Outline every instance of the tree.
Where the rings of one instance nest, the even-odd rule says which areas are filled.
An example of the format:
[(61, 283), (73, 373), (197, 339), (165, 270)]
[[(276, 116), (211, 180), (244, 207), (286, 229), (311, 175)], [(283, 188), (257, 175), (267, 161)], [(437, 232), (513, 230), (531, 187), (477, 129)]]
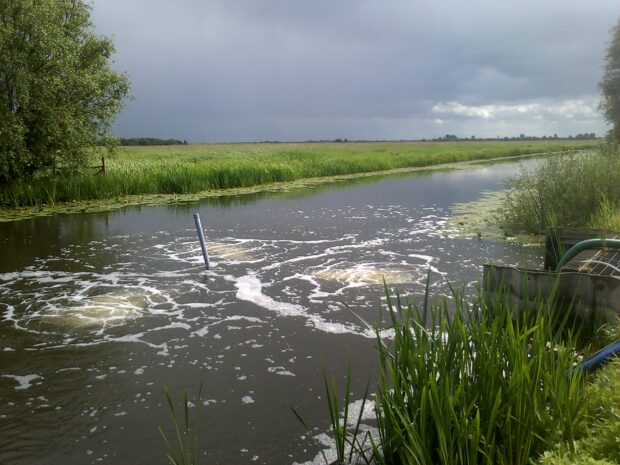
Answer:
[(603, 78), (600, 84), (603, 99), (600, 106), (605, 118), (612, 126), (612, 134), (616, 141), (620, 143), (620, 19), (617, 24), (611, 29), (611, 40), (606, 52)]
[(121, 110), (123, 100), (129, 92), (128, 76), (112, 71), (110, 64), (114, 48), (111, 40), (95, 33), (90, 17), (90, 6), (82, 0), (0, 0), (0, 185), (32, 175), (44, 169), (59, 166), (75, 171), (85, 166), (92, 148), (109, 144), (112, 140), (110, 130), (114, 116)]

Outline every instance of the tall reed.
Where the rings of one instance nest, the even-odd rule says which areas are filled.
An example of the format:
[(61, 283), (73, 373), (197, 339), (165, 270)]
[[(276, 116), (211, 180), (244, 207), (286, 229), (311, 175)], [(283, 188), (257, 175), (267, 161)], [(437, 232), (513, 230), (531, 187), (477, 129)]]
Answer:
[(190, 402), (186, 390), (184, 390), (182, 402), (182, 407), (183, 415), (181, 417), (175, 408), (173, 399), (167, 387), (164, 385), (164, 394), (166, 398), (170, 416), (174, 427), (174, 439), (170, 440), (161, 427), (159, 429), (161, 435), (166, 449), (166, 456), (171, 465), (197, 465), (198, 447), (198, 435), (200, 415), (200, 409), (203, 386), (201, 382), (196, 399), (196, 411), (193, 420), (190, 417)]
[[(343, 394), (343, 400), (339, 402), (337, 382), (333, 379), (328, 380), (327, 374), (323, 371), (324, 386), (328, 406), (328, 410), (336, 457), (337, 461), (331, 464), (358, 463), (370, 463), (372, 458), (372, 440), (369, 431), (362, 432), (362, 421), (366, 405), (368, 401), (369, 384), (366, 385), (361, 404), (355, 417), (351, 411), (351, 370), (350, 365)], [(309, 433), (310, 429), (299, 412), (291, 405), (292, 412)], [(330, 463), (324, 451), (321, 451), (325, 464)]]
[(505, 296), (490, 303), (479, 297), (471, 302), (456, 292), (451, 310), (446, 300), (430, 306), (428, 292), (422, 306), (387, 298), (388, 319), (395, 338), (390, 341), (377, 332), (378, 349), (381, 366), (380, 384), (376, 393), (376, 409), (381, 441), (375, 445), (375, 459), (378, 464), (455, 465), (527, 464), (557, 441), (571, 443), (581, 416), (581, 406), (584, 400), (584, 385), (579, 372), (568, 370), (577, 360), (570, 331), (565, 331), (562, 342), (554, 336), (563, 323), (554, 316), (552, 302), (539, 302), (516, 317)]

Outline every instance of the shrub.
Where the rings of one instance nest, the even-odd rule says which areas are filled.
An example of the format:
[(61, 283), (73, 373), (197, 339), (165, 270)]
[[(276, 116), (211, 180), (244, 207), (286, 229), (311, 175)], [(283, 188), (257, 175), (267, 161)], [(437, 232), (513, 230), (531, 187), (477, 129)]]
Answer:
[(531, 233), (540, 233), (550, 225), (561, 226), (586, 227), (593, 223), (599, 224), (605, 222), (605, 216), (620, 207), (620, 184), (617, 180), (620, 169), (620, 153), (617, 146), (606, 145), (591, 153), (547, 158), (535, 171), (524, 172), (510, 182), (510, 188), (505, 199), (501, 220), (507, 228), (514, 230), (524, 230)]

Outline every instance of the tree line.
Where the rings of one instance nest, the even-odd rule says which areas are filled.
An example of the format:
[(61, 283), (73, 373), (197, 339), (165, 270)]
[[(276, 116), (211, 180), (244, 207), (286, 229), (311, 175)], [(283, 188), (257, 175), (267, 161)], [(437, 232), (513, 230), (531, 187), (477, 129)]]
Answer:
[[(432, 141), (496, 141), (500, 140), (509, 141), (523, 141), (556, 140), (593, 140), (597, 138), (596, 134), (593, 132), (588, 133), (579, 133), (575, 136), (571, 135), (563, 137), (556, 134), (549, 136), (546, 135), (542, 136), (531, 136), (523, 134), (511, 137), (506, 136), (502, 137), (498, 136), (494, 138), (486, 137), (477, 137), (473, 135), (469, 137), (462, 138), (452, 134), (447, 134), (431, 140)], [(422, 141), (426, 141), (426, 139), (422, 139)]]
[(165, 139), (145, 137), (139, 138), (120, 138), (120, 146), (149, 146), (172, 145), (188, 145), (188, 142), (186, 140), (172, 139)]

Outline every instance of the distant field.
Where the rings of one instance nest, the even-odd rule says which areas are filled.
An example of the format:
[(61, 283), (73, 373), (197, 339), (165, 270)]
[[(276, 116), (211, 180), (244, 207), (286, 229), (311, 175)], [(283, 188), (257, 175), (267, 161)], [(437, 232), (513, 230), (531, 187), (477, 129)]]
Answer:
[(381, 171), (399, 168), (418, 167), (455, 162), (589, 148), (594, 141), (568, 141), (422, 142), (253, 144), (220, 144), (132, 147), (120, 148), (117, 155), (107, 160), (108, 172), (106, 176), (86, 174), (69, 178), (49, 177), (14, 185), (0, 192), (0, 204), (6, 207), (16, 207), (101, 199), (111, 199), (135, 195), (166, 194), (190, 194), (204, 191), (247, 187), (317, 177), (343, 175)]

